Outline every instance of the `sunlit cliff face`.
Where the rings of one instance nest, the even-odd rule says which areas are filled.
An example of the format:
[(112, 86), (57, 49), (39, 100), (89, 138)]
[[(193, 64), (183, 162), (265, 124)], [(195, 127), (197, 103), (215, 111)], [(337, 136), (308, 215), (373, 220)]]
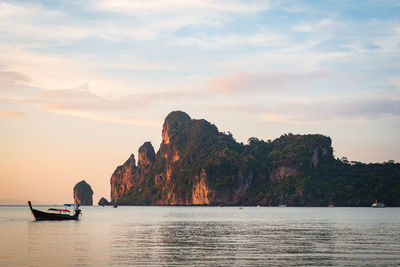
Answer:
[(134, 155), (132, 154), (128, 160), (122, 165), (117, 168), (113, 174), (110, 181), (111, 185), (111, 198), (112, 202), (114, 202), (121, 196), (127, 194), (132, 187), (133, 185), (133, 178), (135, 174), (136, 170), (136, 167)]
[(162, 143), (165, 144), (169, 144), (170, 142), (169, 128), (170, 129), (168, 122), (166, 121), (163, 126), (162, 135)]
[(192, 193), (192, 202), (191, 204), (197, 205), (210, 204), (209, 194), (210, 195), (211, 194), (210, 189), (206, 182), (207, 178), (207, 175), (203, 167), (201, 171), (199, 178), (197, 176), (193, 184)]

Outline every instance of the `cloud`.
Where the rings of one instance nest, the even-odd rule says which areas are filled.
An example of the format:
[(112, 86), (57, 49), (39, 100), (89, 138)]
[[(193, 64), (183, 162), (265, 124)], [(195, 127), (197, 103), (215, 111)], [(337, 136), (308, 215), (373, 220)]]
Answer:
[(1, 117), (18, 118), (28, 116), (28, 114), (24, 112), (16, 110), (0, 110), (0, 117)]
[(51, 10), (44, 8), (39, 4), (23, 3), (18, 4), (0, 3), (0, 30), (3, 31), (3, 38), (7, 38), (6, 34), (16, 37), (25, 38), (29, 37), (41, 40), (69, 40), (82, 38), (89, 35), (88, 27), (78, 27), (71, 22), (61, 23), (67, 19), (65, 13), (57, 10)]
[[(75, 88), (79, 85), (87, 83), (91, 85), (97, 93), (108, 95), (112, 95), (117, 93), (137, 91), (139, 87), (141, 91), (149, 90), (153, 91), (170, 88), (174, 91), (176, 84), (167, 83), (161, 79), (172, 73), (184, 70), (186, 66), (177, 62), (159, 61), (149, 58), (141, 59), (139, 55), (128, 55), (122, 54), (112, 55), (111, 59), (107, 57), (104, 58), (99, 54), (94, 55), (90, 54), (69, 55), (45, 53), (36, 51), (31, 51), (23, 47), (16, 47), (9, 45), (5, 45), (0, 43), (0, 63), (0, 71), (6, 71), (13, 72), (14, 79), (18, 77), (18, 84), (40, 88), (53, 89)], [(144, 72), (148, 73), (157, 72), (162, 72), (163, 76), (157, 79), (148, 79), (140, 74)]]
[(307, 33), (320, 31), (327, 28), (328, 27), (333, 25), (334, 23), (332, 19), (323, 19), (315, 23), (308, 22), (306, 23), (302, 23), (298, 25), (292, 27), (292, 30), (298, 32), (302, 32)]
[(30, 78), (25, 75), (24, 74), (12, 71), (1, 71), (1, 68), (0, 71), (0, 90), (6, 88), (15, 88), (20, 87), (26, 85), (28, 85), (31, 80), (30, 79)]
[(261, 120), (271, 123), (304, 125), (311, 124), (334, 124), (348, 120), (354, 121), (359, 119), (366, 120), (373, 120), (385, 117), (391, 117), (400, 118), (400, 99), (393, 97), (377, 98), (342, 98), (316, 99), (308, 101), (299, 101), (295, 102), (284, 98), (274, 98), (276, 99), (264, 98), (261, 101), (253, 100), (247, 103), (243, 101), (234, 103), (227, 100), (223, 103), (212, 104), (208, 105), (210, 110), (232, 114), (234, 113), (247, 114), (252, 117), (257, 117)]
[(293, 73), (300, 72), (311, 71), (322, 68), (320, 66), (326, 66), (326, 63), (334, 63), (352, 56), (349, 52), (329, 52), (313, 51), (312, 49), (315, 44), (314, 42), (298, 45), (292, 45), (294, 44), (283, 45), (274, 50), (258, 51), (248, 51), (240, 53), (236, 53), (234, 57), (227, 57), (220, 61), (216, 61), (213, 65), (215, 65), (227, 72), (234, 72), (238, 70), (247, 70), (256, 72), (260, 70), (280, 70)]
[(371, 19), (371, 20), (361, 25), (350, 25), (353, 26), (343, 25), (340, 32), (341, 36), (345, 38), (345, 42), (339, 45), (341, 47), (350, 50), (359, 57), (362, 54), (367, 54), (368, 60), (371, 56), (383, 58), (388, 63), (392, 63), (392, 59), (399, 56), (400, 48), (399, 44), (400, 42), (400, 37), (399, 24), (397, 21), (389, 20), (383, 20)]
[(145, 108), (149, 108), (153, 104), (173, 99), (176, 100), (188, 96), (190, 93), (182, 91), (176, 91), (144, 92), (132, 94), (128, 94), (116, 97), (105, 97), (95, 94), (90, 90), (88, 85), (86, 84), (76, 88), (57, 90), (40, 90), (33, 92), (30, 97), (13, 99), (15, 102), (38, 104), (48, 111), (106, 111), (110, 112), (114, 111), (133, 110), (137, 110)]
[[(65, 9), (55, 9), (39, 3), (0, 3), (0, 29), (3, 39), (15, 40), (16, 39), (29, 40), (32, 46), (32, 41), (37, 42), (47, 41), (53, 43), (63, 43), (92, 38), (105, 40), (113, 42), (120, 41), (146, 41), (164, 38), (185, 27), (194, 26), (207, 26), (218, 27), (227, 22), (232, 15), (259, 13), (269, 9), (269, 0), (236, 1), (184, 0), (156, 0), (152, 1), (140, 0), (133, 1), (121, 0), (105, 0), (71, 4), (67, 3)], [(78, 23), (76, 14), (70, 11), (78, 9), (84, 12), (89, 12), (91, 16), (80, 17)], [(102, 19), (105, 14), (110, 12), (112, 19)], [(110, 18), (110, 14), (105, 15)], [(41, 45), (51, 45), (43, 43)]]
[(105, 110), (114, 108), (119, 109), (123, 108), (122, 103), (117, 99), (107, 99), (95, 94), (90, 91), (88, 85), (84, 85), (76, 88), (69, 89), (57, 90), (41, 90), (33, 93), (32, 97), (23, 100), (23, 101), (32, 103), (41, 104), (45, 110)]
[(218, 92), (229, 93), (245, 93), (269, 91), (281, 89), (286, 89), (292, 86), (296, 86), (298, 88), (300, 84), (307, 83), (319, 78), (327, 76), (329, 73), (323, 70), (315, 70), (317, 71), (301, 72), (282, 72), (260, 73), (232, 73), (212, 79), (209, 83), (209, 90)]
[[(136, 125), (150, 127), (158, 127), (161, 122), (153, 120), (136, 118), (128, 114), (132, 111), (146, 113), (154, 106), (158, 106), (168, 105), (168, 103), (186, 99), (199, 99), (199, 92), (176, 91), (144, 92), (133, 94), (127, 94), (116, 97), (104, 97), (96, 94), (91, 91), (87, 84), (75, 88), (59, 90), (43, 90), (38, 89), (30, 92), (27, 96), (23, 97), (0, 98), (0, 101), (32, 105), (38, 105), (45, 111), (58, 114), (67, 115), (100, 121)], [(13, 116), (22, 115), (22, 113), (7, 111), (1, 113), (2, 116)]]
[(260, 33), (248, 34), (238, 34), (216, 35), (212, 36), (208, 35), (203, 35), (191, 37), (184, 37), (180, 38), (172, 39), (169, 43), (175, 46), (188, 47), (198, 47), (206, 50), (221, 49), (225, 49), (233, 47), (238, 48), (247, 47), (245, 46), (264, 47), (276, 45), (279, 45), (279, 40), (283, 39), (283, 36), (274, 33), (266, 32), (258, 32)]
[[(35, 5), (30, 3), (26, 4), (13, 4), (2, 2), (4, 3), (0, 3), (0, 16), (2, 19), (16, 17), (17, 15), (19, 19), (26, 18), (34, 18), (38, 20), (45, 21), (51, 20), (59, 18), (62, 13), (60, 11), (43, 9), (40, 5)], [(41, 12), (40, 16), (37, 15)]]
[(375, 118), (384, 115), (389, 115), (400, 116), (400, 99), (364, 99), (360, 101), (349, 102), (339, 105), (338, 113), (342, 115), (347, 115), (368, 118)]
[(52, 112), (57, 114), (77, 117), (97, 121), (112, 123), (124, 124), (140, 126), (156, 128), (159, 128), (162, 122), (156, 120), (139, 118), (132, 116), (128, 116), (112, 115), (105, 113), (94, 112), (78, 110), (63, 110), (52, 110)]
[(176, 31), (190, 27), (207, 27), (218, 28), (230, 21), (235, 16), (257, 13), (265, 11), (269, 9), (269, 0), (257, 0), (241, 1), (235, 0), (231, 1), (223, 0), (219, 1), (203, 0), (153, 0), (155, 1), (139, 0), (135, 1), (121, 0), (114, 1), (108, 0), (102, 1), (93, 1), (91, 8), (98, 11), (111, 13), (121, 16), (115, 20), (121, 22), (119, 28), (115, 28), (116, 32), (121, 32), (125, 36), (131, 36), (135, 39), (140, 40), (153, 40), (171, 37)]
[(125, 14), (145, 13), (146, 14), (154, 12), (168, 13), (172, 12), (205, 11), (217, 11), (238, 13), (257, 12), (265, 11), (269, 9), (269, 0), (249, 0), (245, 1), (231, 0), (232, 1), (222, 0), (217, 1), (207, 0), (156, 0), (151, 1), (143, 0), (130, 1), (128, 0), (105, 0), (101, 1), (93, 1), (94, 6), (101, 10)]
[(396, 88), (400, 89), (400, 76), (396, 76), (391, 78), (390, 79), (390, 83), (396, 87)]
[(31, 46), (39, 43), (42, 46), (50, 47), (55, 44), (60, 43), (70, 42), (82, 40), (86, 38), (94, 38), (114, 42), (119, 40), (136, 39), (152, 39), (154, 35), (152, 31), (141, 24), (140, 22), (135, 24), (124, 21), (115, 20), (107, 21), (96, 19), (96, 17), (84, 18), (80, 18), (80, 22), (77, 22), (75, 17), (71, 14), (61, 10), (53, 11), (39, 4), (16, 4), (0, 3), (0, 28), (3, 40), (28, 40), (25, 44)]
[[(398, 23), (393, 25), (393, 23), (389, 23), (389, 25), (384, 25), (386, 24), (381, 25), (376, 32), (376, 35), (381, 35), (380, 37), (376, 36), (373, 41), (372, 44), (377, 47), (379, 52), (384, 53), (390, 53), (396, 55), (400, 54), (400, 33), (399, 28), (400, 30), (400, 26)], [(382, 33), (378, 31), (384, 31), (385, 33), (386, 34), (382, 34)]]
[(85, 83), (81, 80), (90, 80), (90, 76), (88, 76), (83, 65), (85, 65), (85, 61), (76, 62), (73, 58), (63, 57), (59, 55), (45, 54), (38, 52), (33, 52), (23, 47), (17, 47), (0, 43), (0, 50), (4, 53), (0, 53), (0, 62), (8, 69), (18, 73), (22, 76), (29, 77), (30, 85), (42, 88), (63, 88), (74, 87), (76, 83)]
[(262, 120), (274, 123), (297, 124), (330, 123), (335, 120), (341, 121), (349, 119), (354, 119), (358, 118), (367, 120), (374, 119), (384, 116), (391, 116), (400, 117), (400, 99), (382, 98), (380, 99), (345, 99), (347, 100), (334, 99), (329, 101), (325, 101), (305, 103), (286, 103), (284, 109), (275, 108), (275, 110), (265, 111), (261, 118)]

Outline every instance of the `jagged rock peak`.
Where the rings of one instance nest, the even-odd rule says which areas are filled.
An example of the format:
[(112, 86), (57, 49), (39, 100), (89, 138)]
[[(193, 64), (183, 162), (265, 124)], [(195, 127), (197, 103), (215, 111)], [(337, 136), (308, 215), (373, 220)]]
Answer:
[(93, 205), (93, 201), (92, 196), (93, 196), (93, 192), (90, 185), (84, 180), (83, 180), (79, 182), (74, 186), (73, 193), (74, 202), (80, 205)]
[(133, 178), (135, 177), (137, 168), (135, 164), (135, 159), (134, 154), (131, 154), (128, 160), (122, 165), (117, 167), (117, 168), (112, 175), (110, 180), (111, 190), (111, 202), (114, 203), (122, 195), (127, 194), (130, 189), (133, 185)]
[(122, 166), (136, 166), (136, 163), (134, 154), (132, 153), (128, 159)]
[(154, 149), (151, 143), (152, 142), (145, 142), (139, 149), (139, 156), (138, 163), (138, 167), (141, 168), (145, 167), (145, 168), (150, 166), (155, 162), (156, 156)]
[(191, 117), (186, 113), (182, 111), (174, 111), (170, 113), (169, 113), (166, 118), (163, 125), (162, 136), (162, 143), (165, 144), (169, 144), (172, 136), (174, 132), (175, 132), (182, 127), (187, 125), (191, 121)]

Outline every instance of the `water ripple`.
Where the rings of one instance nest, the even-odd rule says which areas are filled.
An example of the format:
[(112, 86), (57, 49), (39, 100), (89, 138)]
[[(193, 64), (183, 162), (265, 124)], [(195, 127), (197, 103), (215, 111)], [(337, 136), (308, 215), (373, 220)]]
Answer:
[(349, 266), (400, 265), (400, 216), (399, 209), (386, 209), (377, 211), (373, 209), (355, 209), (289, 208), (285, 209), (271, 208), (246, 208), (242, 210), (232, 207), (223, 208), (203, 207), (122, 207), (117, 209), (93, 207), (84, 207), (85, 216), (79, 222), (35, 222), (26, 215), (27, 209), (23, 207), (11, 211), (0, 208), (0, 265), (18, 266), (23, 265), (41, 266), (45, 265), (104, 266), (124, 266), (128, 265), (143, 266), (213, 265), (224, 266), (240, 265), (301, 266), (307, 265), (330, 266)]

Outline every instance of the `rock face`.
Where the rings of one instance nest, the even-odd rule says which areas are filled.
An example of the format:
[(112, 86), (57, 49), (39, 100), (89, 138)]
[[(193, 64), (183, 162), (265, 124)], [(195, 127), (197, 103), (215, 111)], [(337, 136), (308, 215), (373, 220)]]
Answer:
[(144, 183), (146, 174), (150, 171), (155, 161), (156, 157), (156, 155), (153, 147), (150, 142), (145, 142), (139, 149), (139, 158), (138, 162), (137, 173), (135, 181), (136, 184), (142, 184)]
[(103, 206), (108, 205), (110, 204), (108, 200), (103, 197), (99, 200), (98, 204), (99, 206)]
[(197, 205), (209, 205), (211, 202), (212, 197), (213, 199), (213, 193), (212, 189), (208, 187), (207, 180), (207, 175), (204, 169), (201, 169), (200, 175), (195, 177), (193, 181), (192, 194), (192, 204)]
[(112, 175), (110, 182), (111, 184), (111, 203), (115, 203), (117, 199), (124, 195), (128, 193), (130, 189), (133, 185), (134, 180), (136, 177), (136, 173), (137, 167), (136, 167), (134, 154), (131, 154), (128, 160), (122, 165), (117, 168)]
[(286, 179), (291, 176), (295, 176), (296, 174), (296, 167), (292, 167), (282, 166), (273, 170), (273, 171), (271, 174), (270, 179), (273, 181), (281, 181)]
[[(329, 196), (336, 195), (342, 203), (363, 204), (370, 200), (354, 199), (354, 190), (360, 186), (353, 180), (355, 168), (334, 159), (330, 138), (322, 135), (301, 135), (285, 134), (273, 141), (265, 141), (252, 137), (246, 145), (236, 142), (230, 133), (220, 133), (216, 126), (205, 120), (191, 119), (189, 115), (180, 111), (174, 111), (167, 116), (162, 127), (162, 141), (157, 154), (150, 142), (146, 142), (139, 148), (138, 165), (135, 164), (135, 158), (133, 153), (127, 161), (116, 169), (111, 178), (111, 203), (145, 205), (278, 205), (282, 196), (284, 202), (290, 205), (303, 205), (322, 206), (327, 205)], [(390, 178), (392, 183), (400, 179), (400, 168), (395, 164), (396, 171)], [(361, 175), (370, 175), (367, 166), (356, 170)], [(345, 194), (335, 193), (343, 189), (347, 190)], [(378, 168), (372, 165), (373, 172)], [(366, 189), (366, 193), (374, 190)], [(375, 198), (380, 198), (377, 192)], [(386, 176), (381, 174), (376, 177)]]
[(74, 202), (80, 205), (93, 205), (93, 201), (92, 196), (93, 196), (93, 192), (90, 185), (84, 180), (82, 180), (75, 185), (73, 191)]
[(150, 142), (145, 142), (139, 149), (139, 156), (138, 167), (135, 163), (135, 158), (133, 154), (131, 154), (130, 158), (122, 165), (117, 168), (112, 175), (110, 182), (111, 186), (111, 202), (114, 203), (122, 196), (126, 195), (133, 186), (134, 185), (143, 184), (145, 176), (151, 168), (155, 161), (156, 156), (153, 147)]

